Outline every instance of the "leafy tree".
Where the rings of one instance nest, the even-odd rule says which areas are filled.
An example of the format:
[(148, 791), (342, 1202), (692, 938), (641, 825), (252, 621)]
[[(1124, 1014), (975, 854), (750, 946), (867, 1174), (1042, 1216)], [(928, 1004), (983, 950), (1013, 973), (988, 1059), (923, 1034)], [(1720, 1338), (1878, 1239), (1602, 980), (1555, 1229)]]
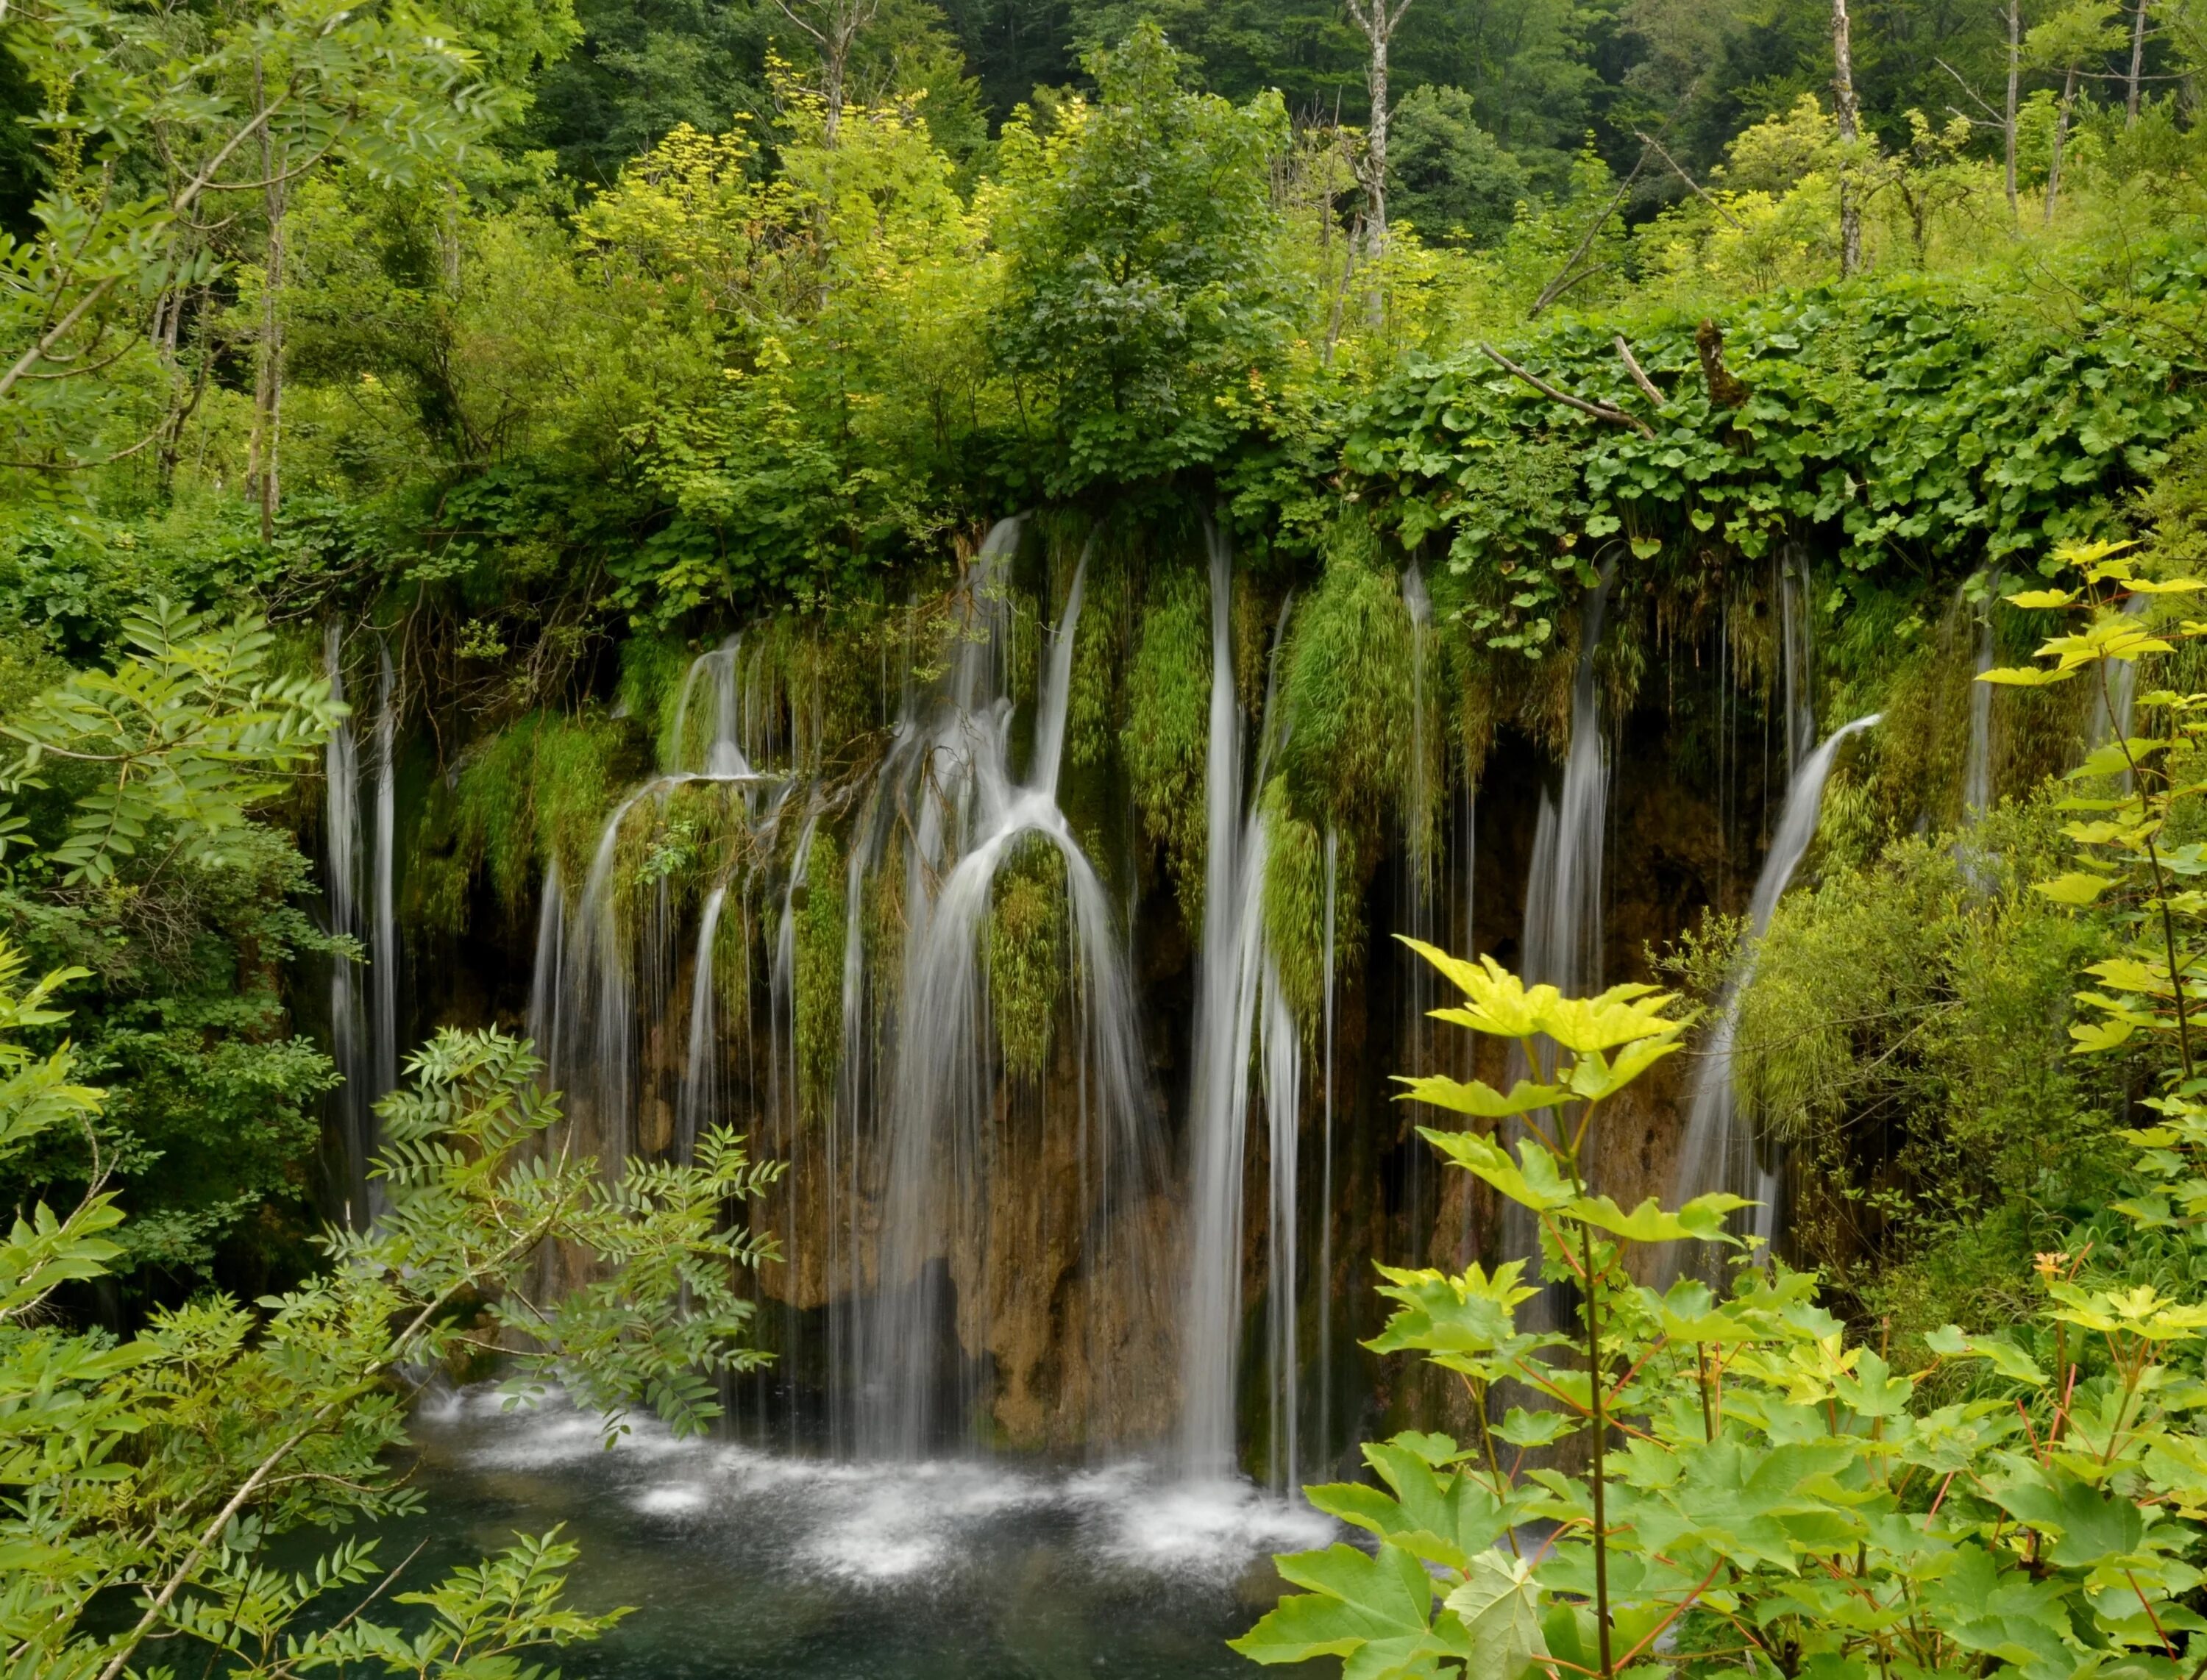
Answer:
[[(224, 626), (162, 600), (144, 617), (126, 620), (123, 637), (133, 652), (113, 670), (79, 671), (0, 727), (21, 749), (0, 773), (0, 786), (14, 792), (39, 785), (40, 772), (51, 764), (84, 765), (99, 780), (78, 796), (68, 832), (50, 852), (68, 884), (104, 882), (146, 841), (165, 842), (167, 856), (213, 861), (253, 808), (281, 791), (284, 779), (309, 763), (340, 714), (326, 680), (276, 676), (266, 668), (272, 638), (261, 621), (247, 617)], [(26, 822), (17, 816), (6, 832), (21, 833)]]
[(159, 424), (119, 370), (164, 337), (144, 330), (153, 310), (211, 279), (217, 262), (207, 236), (235, 212), (206, 209), (266, 202), (284, 182), (338, 157), (381, 176), (406, 178), (426, 164), (448, 161), (496, 115), (499, 101), (470, 55), (428, 18), (404, 3), (353, 9), (313, 0), (220, 11), (186, 29), (168, 15), (87, 0), (35, 0), (7, 18), (8, 45), (44, 96), (51, 175), (34, 208), (35, 233), (0, 247), (0, 415), (14, 462), (69, 469), (151, 444)]
[[(123, 626), (128, 655), (110, 669), (89, 668), (7, 708), (0, 732), (17, 747), (0, 777), (22, 798), (22, 810), (6, 820), (15, 858), (0, 901), (18, 943), (99, 984), (78, 1059), (93, 1073), (124, 1081), (87, 1136), (59, 1132), (0, 1173), (24, 1196), (72, 1183), (113, 1183), (135, 1213), (117, 1271), (199, 1274), (241, 1229), (280, 1250), (284, 1221), (260, 1216), (299, 1203), (317, 1139), (316, 1099), (334, 1080), (328, 1058), (290, 1028), (283, 1003), (283, 965), (296, 953), (329, 948), (296, 906), (309, 872), (289, 836), (255, 818), (314, 760), (338, 713), (325, 681), (284, 677), (272, 668), (271, 633), (250, 617), (225, 625), (161, 601)], [(304, 1257), (263, 1250), (248, 1271), (295, 1270)]]
[(994, 238), (1007, 259), (1007, 294), (995, 331), (1005, 360), (1052, 416), (1054, 457), (1043, 481), (1051, 493), (1068, 494), (1101, 479), (1150, 480), (1217, 458), (1245, 426), (1253, 381), (1276, 356), (1287, 324), (1276, 249), (1280, 222), (1267, 196), (1265, 163), (1286, 137), (1279, 99), (1265, 95), (1240, 108), (1182, 86), (1183, 63), (1154, 26), (1144, 25), (1111, 51), (1090, 54), (1086, 63), (1101, 91), (1096, 105), (1078, 99), (1058, 108), (1048, 125), (1032, 112), (1008, 124), (1001, 140), (1002, 176), (991, 200)]
[(1426, 85), (1406, 94), (1394, 118), (1390, 152), (1393, 214), (1411, 223), (1428, 242), (1459, 240), (1474, 246), (1491, 246), (1510, 230), (1518, 205), (1531, 191), (1527, 170), (1474, 120), (1473, 98), (1459, 88)]

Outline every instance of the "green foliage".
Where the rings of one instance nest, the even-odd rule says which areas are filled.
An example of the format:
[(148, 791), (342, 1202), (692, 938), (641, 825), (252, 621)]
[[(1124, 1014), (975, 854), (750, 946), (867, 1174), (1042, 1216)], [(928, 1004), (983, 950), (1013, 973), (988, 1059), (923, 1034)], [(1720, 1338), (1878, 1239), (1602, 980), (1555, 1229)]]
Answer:
[(1206, 753), (1212, 653), (1209, 593), (1203, 577), (1190, 567), (1177, 567), (1154, 573), (1140, 620), (1141, 633), (1127, 673), (1127, 721), (1119, 738), (1145, 836), (1162, 852), (1176, 891), (1183, 924), (1193, 930), (1202, 926), (1205, 870)]
[(1414, 735), (1412, 625), (1396, 578), (1384, 565), (1377, 540), (1366, 523), (1352, 513), (1343, 519), (1319, 587), (1295, 613), (1283, 657), (1278, 704), (1283, 726), (1276, 754), (1293, 807), (1319, 828), (1336, 830), (1352, 856), (1376, 857), (1388, 814), (1407, 810)]
[[(10, 1572), (0, 1599), (0, 1629), (28, 1672), (118, 1675), (149, 1638), (230, 1653), (240, 1673), (286, 1674), (333, 1661), (397, 1657), (422, 1674), (512, 1673), (511, 1653), (595, 1636), (612, 1618), (575, 1616), (558, 1603), (562, 1573), (573, 1554), (550, 1537), (522, 1545), (410, 1600), (433, 1608), (430, 1627), (411, 1637), (361, 1617), (381, 1589), (367, 1543), (349, 1542), (294, 1576), (269, 1569), (267, 1542), (305, 1525), (338, 1526), (415, 1503), (391, 1455), (404, 1441), (404, 1374), (432, 1370), (467, 1347), (518, 1346), (523, 1387), (554, 1380), (586, 1403), (611, 1409), (648, 1403), (679, 1431), (699, 1429), (717, 1412), (711, 1373), (754, 1366), (739, 1275), (774, 1253), (771, 1242), (724, 1227), (723, 1205), (763, 1194), (780, 1168), (750, 1163), (728, 1133), (702, 1139), (694, 1166), (634, 1164), (612, 1182), (591, 1162), (543, 1148), (559, 1117), (525, 1048), (493, 1034), (445, 1033), (412, 1061), (414, 1085), (382, 1105), (389, 1145), (376, 1168), (386, 1211), (372, 1229), (326, 1235), (327, 1270), (255, 1310), (217, 1295), (162, 1314), (129, 1342), (75, 1331), (35, 1309), (63, 1282), (95, 1277), (113, 1256), (117, 1209), (97, 1183), (66, 1216), (39, 1204), (0, 1247), (0, 1397), (10, 1421), (0, 1461), (9, 1496), (0, 1521)], [(0, 1057), (0, 1147), (15, 1154), (45, 1132), (88, 1118), (99, 1096), (71, 1085), (67, 1049), (40, 1061), (13, 1048)], [(0, 1019), (16, 1031), (59, 1019), (41, 1006), (62, 976), (19, 995), (20, 958), (0, 956)], [(598, 1279), (557, 1300), (539, 1298), (537, 1253), (547, 1241), (576, 1245)], [(350, 1613), (309, 1634), (289, 1627), (308, 1604), (342, 1593), (356, 1599)], [(123, 1616), (94, 1618), (94, 1602), (113, 1595)]]
[[(1289, 805), (1283, 778), (1275, 776), (1261, 795), (1265, 828), (1265, 870), (1261, 897), (1266, 948), (1273, 958), (1283, 996), (1307, 1034), (1315, 1035), (1322, 1020), (1327, 956), (1327, 882), (1325, 838), (1313, 824), (1294, 815)], [(1361, 927), (1354, 891), (1342, 893), (1337, 858), (1333, 957), (1336, 973), (1349, 973), (1361, 949)]]
[(1028, 832), (1013, 841), (992, 882), (987, 959), (992, 1015), (1006, 1069), (1028, 1085), (1039, 1081), (1048, 1068), (1059, 1000), (1066, 987), (1071, 943), (1065, 860), (1057, 846), (1040, 833)]
[[(1870, 571), (1899, 551), (1931, 561), (2055, 565), (2050, 544), (2105, 523), (2107, 493), (2157, 469), (2197, 407), (2169, 360), (2141, 340), (2124, 311), (2091, 308), (2059, 332), (2037, 326), (2014, 301), (1980, 290), (1901, 277), (1844, 293), (1819, 289), (1755, 302), (1726, 321), (1725, 362), (1749, 392), (1742, 409), (1712, 401), (1701, 377), (1691, 328), (1663, 321), (1632, 335), (1636, 356), (1667, 397), (1659, 411), (1633, 386), (1606, 327), (1562, 326), (1512, 350), (1513, 358), (1559, 387), (1647, 419), (1654, 435), (1577, 416), (1506, 374), (1475, 350), (1408, 366), (1349, 411), (1344, 454), (1406, 546), (1444, 533), (1452, 568), (1474, 592), (1466, 624), (1493, 646), (1536, 650), (1549, 641), (1571, 579), (1588, 581), (1585, 556), (1624, 542), (1648, 559), (1671, 542), (1760, 556), (1781, 535), (1827, 532), (1845, 569)], [(1519, 482), (1513, 495), (1488, 494), (1498, 475)], [(1537, 472), (1527, 481), (1515, 464), (1528, 449)], [(1568, 456), (1536, 452), (1567, 439)]]
[[(0, 731), (21, 749), (0, 770), (0, 787), (14, 792), (41, 786), (47, 766), (84, 766), (98, 780), (76, 798), (68, 832), (49, 852), (69, 885), (106, 882), (145, 844), (195, 862), (218, 862), (251, 809), (283, 792), (286, 777), (305, 768), (341, 714), (325, 679), (282, 677), (267, 669), (272, 639), (260, 619), (248, 616), (224, 626), (164, 601), (123, 626), (129, 653), (111, 670), (81, 670), (0, 725)], [(21, 835), (25, 820), (0, 819), (0, 836)]]
[(1866, 865), (1827, 864), (1819, 882), (1781, 903), (1756, 955), (1754, 978), (1741, 997), (1734, 1062), (1740, 1105), (1767, 1134), (1791, 1146), (1801, 1170), (1787, 1231), (1795, 1254), (1894, 1325), (1898, 1348), (1912, 1354), (1915, 1337), (1954, 1318), (1974, 1326), (2010, 1322), (2032, 1253), (2060, 1247), (2078, 1210), (2102, 1200), (2126, 1157), (2108, 1130), (2128, 1070), (2096, 1067), (2067, 1056), (2064, 1031), (2077, 973), (2109, 948), (2103, 927), (2070, 915), (2029, 888), (2058, 858), (2057, 815), (2043, 799), (1991, 812), (1965, 836), (1906, 836)]
[(1042, 484), (1053, 494), (1066, 495), (1098, 481), (1152, 480), (1219, 457), (1252, 421), (1256, 371), (1274, 361), (1285, 324), (1282, 282), (1273, 261), (1278, 221), (1266, 190), (1265, 163), (1284, 139), (1285, 114), (1275, 93), (1241, 107), (1183, 88), (1180, 61), (1154, 25), (1142, 25), (1115, 50), (1091, 54), (1086, 64), (1100, 91), (1095, 105), (1078, 99), (1056, 105), (1047, 124), (1030, 111), (1005, 125), (992, 236), (1005, 254), (1007, 293), (995, 334), (1007, 362), (1051, 404), (1054, 455)]
[(508, 915), (520, 913), (532, 883), (556, 868), (569, 890), (577, 890), (587, 872), (606, 812), (618, 792), (630, 743), (620, 726), (596, 712), (573, 717), (541, 712), (527, 715), (476, 747), (459, 766), (449, 788), (427, 805), (410, 873), (415, 912), (425, 924), (456, 931), (464, 929), (471, 883), (480, 872)]
[(1461, 242), (1475, 246), (1492, 245), (1509, 231), (1519, 204), (1532, 190), (1526, 169), (1475, 120), (1472, 96), (1456, 87), (1427, 85), (1414, 88), (1403, 97), (1391, 123), (1388, 164), (1391, 183), (1390, 218), (1413, 224), (1429, 242)]
[[(453, 160), (499, 109), (499, 95), (477, 79), (477, 58), (410, 5), (345, 9), (314, 0), (216, 7), (186, 30), (159, 15), (90, 0), (38, 0), (11, 21), (7, 42), (45, 97), (39, 116), (55, 167), (33, 208), (34, 230), (0, 247), (0, 417), (13, 457), (68, 467), (114, 457), (159, 423), (129, 373), (152, 374), (158, 338), (144, 323), (170, 288), (207, 284), (218, 272), (205, 211), (266, 179), (272, 148), (296, 172), (336, 157), (388, 179)], [(92, 380), (122, 361), (127, 371)]]

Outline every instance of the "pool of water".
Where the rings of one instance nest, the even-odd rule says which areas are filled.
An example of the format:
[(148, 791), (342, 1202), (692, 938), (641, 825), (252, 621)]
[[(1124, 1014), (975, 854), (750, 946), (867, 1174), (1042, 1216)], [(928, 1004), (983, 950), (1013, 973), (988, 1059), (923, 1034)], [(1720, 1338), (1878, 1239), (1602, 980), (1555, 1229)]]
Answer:
[(583, 1608), (637, 1607), (602, 1642), (559, 1653), (565, 1674), (607, 1680), (1071, 1680), (1072, 1676), (1191, 1680), (1258, 1672), (1223, 1646), (1271, 1605), (1282, 1589), (1269, 1554), (1329, 1544), (1337, 1531), (1310, 1510), (1241, 1484), (1201, 1485), (1136, 1462), (1083, 1469), (989, 1460), (872, 1466), (787, 1456), (719, 1441), (678, 1441), (647, 1420), (607, 1450), (594, 1418), (559, 1408), (509, 1413), (495, 1393), (472, 1390), (425, 1407), (416, 1423), (427, 1510), (394, 1533), (382, 1551), (393, 1559), (426, 1540), (405, 1584), (561, 1522), (583, 1550), (573, 1595)]

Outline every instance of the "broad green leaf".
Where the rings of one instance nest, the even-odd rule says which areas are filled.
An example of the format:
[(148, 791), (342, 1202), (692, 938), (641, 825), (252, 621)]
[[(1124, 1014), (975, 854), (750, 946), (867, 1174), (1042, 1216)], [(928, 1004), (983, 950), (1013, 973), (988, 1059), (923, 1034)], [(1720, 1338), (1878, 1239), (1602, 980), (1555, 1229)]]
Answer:
[(1727, 1193), (1712, 1193), (1696, 1199), (1675, 1212), (1662, 1209), (1654, 1197), (1647, 1198), (1628, 1215), (1608, 1196), (1576, 1199), (1564, 1208), (1564, 1214), (1632, 1242), (1655, 1243), (1690, 1240), (1711, 1241), (1723, 1238), (1725, 1217), (1735, 1209), (1754, 1205), (1747, 1199)]
[[(1396, 1081), (1408, 1088), (1398, 1094), (1398, 1100), (1418, 1101), (1480, 1118), (1499, 1118), (1540, 1111), (1572, 1099), (1573, 1093), (1564, 1087), (1520, 1080), (1505, 1094), (1478, 1081), (1462, 1082), (1442, 1075), (1412, 1077), (1396, 1075)], [(1444, 1018), (1451, 1012), (1438, 1011)]]
[(1975, 680), (1992, 685), (2020, 687), (2036, 687), (2047, 686), (2066, 681), (2075, 674), (2074, 670), (2037, 667), (1997, 667), (1977, 673)]
[(1490, 1184), (1505, 1196), (1540, 1212), (1562, 1207), (1574, 1199), (1576, 1191), (1562, 1179), (1554, 1155), (1530, 1138), (1518, 1142), (1519, 1162), (1513, 1163), (1501, 1147), (1488, 1138), (1473, 1133), (1441, 1133), (1420, 1127), (1419, 1133), (1451, 1159)]
[(1535, 1660), (1548, 1656), (1547, 1645), (1542, 1630), (1540, 1596), (1528, 1561), (1490, 1550), (1472, 1557), (1465, 1581), (1448, 1594), (1444, 1604), (1462, 1622), (1470, 1640), (1470, 1655), (1466, 1669), (1467, 1680), (1517, 1680)]
[(2072, 870), (2049, 881), (2034, 883), (2033, 891), (2057, 903), (2076, 906), (2092, 904), (2113, 883), (2108, 878)]
[(2045, 1374), (2031, 1357), (2002, 1335), (1970, 1336), (1951, 1324), (1927, 1334), (1924, 1341), (1932, 1352), (1944, 1358), (1971, 1358), (1986, 1360), (2001, 1375), (2040, 1386), (2047, 1381)]
[(1344, 1673), (1373, 1677), (1394, 1673), (1420, 1659), (1446, 1653), (1447, 1642), (1434, 1637), (1432, 1626), (1432, 1583), (1423, 1564), (1406, 1551), (1383, 1543), (1376, 1557), (1342, 1543), (1324, 1551), (1290, 1555), (1275, 1560), (1283, 1577), (1309, 1592), (1285, 1598), (1246, 1635), (1229, 1642), (1230, 1647), (1261, 1665), (1295, 1663), (1329, 1655), (1344, 1658)]

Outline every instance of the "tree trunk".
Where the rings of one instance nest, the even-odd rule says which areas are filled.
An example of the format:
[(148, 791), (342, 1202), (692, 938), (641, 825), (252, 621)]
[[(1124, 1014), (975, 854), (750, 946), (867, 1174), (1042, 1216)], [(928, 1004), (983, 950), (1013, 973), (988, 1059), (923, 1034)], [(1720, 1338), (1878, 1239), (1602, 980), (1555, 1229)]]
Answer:
[[(1832, 24), (1834, 70), (1834, 111), (1839, 140), (1851, 151), (1859, 137), (1858, 107), (1852, 78), (1850, 24), (1846, 0), (1833, 0)], [(1841, 277), (1855, 275), (1861, 268), (1862, 250), (1860, 208), (1851, 177), (1851, 157), (1841, 164), (1839, 184), (1841, 233)]]
[[(279, 455), (282, 382), (279, 297), (283, 282), (284, 254), (284, 229), (286, 194), (282, 181), (286, 152), (272, 132), (272, 123), (263, 120), (258, 135), (267, 230), (262, 320), (260, 326), (254, 413), (248, 447), (247, 485), (259, 502), (262, 541), (271, 541), (279, 496)], [(256, 112), (268, 110), (261, 66), (256, 57), (252, 74)]]
[(2009, 0), (2006, 13), (2008, 40), (2007, 69), (2003, 128), (2006, 191), (2013, 220), (2019, 217), (2017, 173), (2017, 132), (2021, 33), (2019, 0)]
[(2067, 70), (2063, 93), (2059, 105), (2056, 128), (2054, 135), (2043, 212), (2044, 224), (2050, 225), (2057, 201), (2066, 137), (2071, 122), (2078, 71), (2077, 65), (2072, 63)]
[(1386, 177), (1389, 115), (1389, 71), (1388, 55), (1390, 25), (1385, 9), (1389, 0), (1372, 0), (1368, 77), (1371, 111), (1367, 132), (1366, 235), (1369, 254), (1374, 260), (1367, 302), (1368, 318), (1373, 326), (1380, 325), (1384, 316), (1384, 298), (1378, 259), (1385, 255), (1387, 243)]
[(823, 144), (831, 148), (837, 143), (845, 99), (846, 69), (850, 41), (836, 24), (831, 21), (831, 33), (823, 46), (823, 91), (825, 101)]
[(2135, 0), (2131, 55), (2126, 80), (2126, 128), (2135, 126), (2139, 116), (2144, 48), (2146, 36), (2148, 0)]
[(282, 344), (279, 302), (284, 265), (284, 203), (281, 188), (272, 186), (267, 192), (269, 223), (254, 434), (259, 445), (258, 496), (262, 541), (271, 541), (280, 496), (279, 468), (282, 383)]

